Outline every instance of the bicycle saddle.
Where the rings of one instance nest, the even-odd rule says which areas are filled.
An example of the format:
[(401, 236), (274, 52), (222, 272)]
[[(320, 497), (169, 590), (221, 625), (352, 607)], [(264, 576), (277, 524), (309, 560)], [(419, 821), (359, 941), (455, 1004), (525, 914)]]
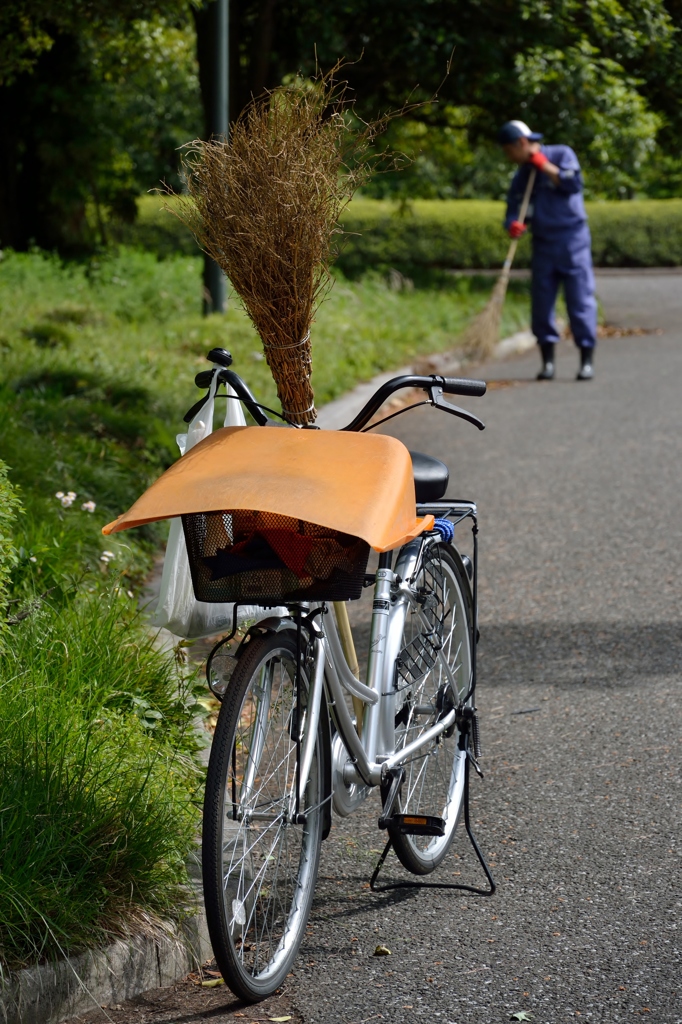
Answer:
[(449, 482), (449, 472), (447, 466), (439, 460), (420, 452), (410, 451), (412, 464), (416, 498), (417, 503), (423, 503), (440, 499), (444, 496)]

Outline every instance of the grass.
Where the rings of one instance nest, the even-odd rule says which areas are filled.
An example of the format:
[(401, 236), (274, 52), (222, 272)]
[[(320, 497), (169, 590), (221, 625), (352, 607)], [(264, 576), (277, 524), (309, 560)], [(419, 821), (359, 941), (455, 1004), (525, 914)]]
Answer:
[[(185, 430), (181, 416), (199, 395), (192, 381), (209, 348), (219, 344), (233, 351), (236, 367), (266, 404), (275, 403), (275, 391), (258, 339), (243, 312), (232, 302), (226, 315), (204, 318), (199, 314), (201, 257), (189, 254), (159, 260), (154, 253), (122, 247), (83, 264), (66, 264), (45, 253), (5, 254), (0, 264), (0, 382), (0, 606), (5, 622), (0, 650), (0, 827), (0, 968), (12, 968), (82, 948), (151, 919), (181, 914), (187, 903), (185, 860), (198, 831), (197, 791), (201, 781), (193, 719), (197, 712), (194, 680), (156, 650), (136, 610), (139, 587), (164, 536), (163, 525), (103, 539), (100, 527), (122, 512), (177, 455), (175, 433)], [(313, 329), (314, 387), (320, 405), (380, 371), (405, 364), (418, 355), (453, 347), (468, 319), (487, 301), (492, 281), (427, 272), (414, 283), (375, 274), (352, 282), (339, 278)], [(504, 328), (511, 332), (527, 320), (527, 295), (524, 287), (510, 293)], [(13, 491), (3, 483), (2, 462), (6, 463)], [(73, 501), (55, 497), (72, 491)]]
[(195, 842), (199, 814), (192, 800), (201, 779), (194, 757), (196, 738), (191, 727), (192, 687), (179, 681), (170, 660), (161, 657), (125, 607), (126, 598), (110, 590), (56, 609), (45, 606), (14, 630), (12, 647), (0, 659), (0, 796), (0, 846), (3, 850), (0, 877), (0, 965), (16, 968), (43, 958), (52, 958), (126, 932), (139, 923), (179, 916), (189, 905), (184, 863)]

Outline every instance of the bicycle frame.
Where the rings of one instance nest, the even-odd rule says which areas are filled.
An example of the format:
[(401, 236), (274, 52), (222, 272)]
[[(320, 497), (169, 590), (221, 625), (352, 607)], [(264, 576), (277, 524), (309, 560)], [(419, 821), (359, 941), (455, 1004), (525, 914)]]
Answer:
[[(390, 770), (402, 765), (423, 748), (431, 744), (456, 721), (457, 709), (453, 708), (411, 743), (395, 751), (395, 718), (396, 706), (395, 667), (401, 648), (406, 615), (410, 607), (420, 608), (410, 583), (419, 571), (424, 553), (438, 538), (432, 535), (418, 538), (401, 548), (392, 570), (390, 554), (381, 556), (375, 582), (366, 687), (352, 677), (340, 645), (335, 622), (331, 614), (323, 616), (323, 627), (314, 629), (312, 681), (298, 775), (298, 801), (293, 793), (290, 813), (295, 814), (294, 803), (300, 806), (308, 780), (324, 693), (346, 756), (341, 775), (346, 786), (360, 786), (355, 803), (359, 804), (366, 795), (368, 787), (380, 785)], [(473, 502), (445, 500), (428, 506), (420, 506), (420, 512), (435, 511), (459, 522), (471, 517), (475, 531), (477, 510)], [(366, 701), (360, 736), (344, 699), (348, 691)], [(473, 634), (471, 639), (472, 675), (465, 700), (472, 696), (475, 686), (475, 650), (476, 622), (474, 613)], [(440, 651), (439, 657), (446, 674), (450, 675), (446, 660)]]

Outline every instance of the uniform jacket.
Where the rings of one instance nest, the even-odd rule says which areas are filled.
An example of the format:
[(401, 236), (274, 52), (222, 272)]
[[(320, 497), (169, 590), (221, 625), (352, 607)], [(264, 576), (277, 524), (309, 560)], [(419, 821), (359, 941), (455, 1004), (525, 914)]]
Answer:
[[(581, 232), (587, 222), (582, 193), (583, 183), (580, 166), (576, 155), (570, 147), (565, 145), (543, 145), (540, 150), (552, 163), (559, 167), (560, 182), (556, 186), (547, 175), (538, 170), (526, 219), (531, 228), (534, 238), (540, 241), (550, 241)], [(524, 163), (513, 177), (508, 195), (505, 225), (507, 229), (513, 220), (517, 219), (532, 165)]]

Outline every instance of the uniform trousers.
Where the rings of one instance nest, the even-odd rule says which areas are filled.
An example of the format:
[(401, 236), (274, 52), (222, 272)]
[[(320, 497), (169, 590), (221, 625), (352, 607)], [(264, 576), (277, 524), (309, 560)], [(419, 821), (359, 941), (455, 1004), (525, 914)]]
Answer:
[(597, 304), (594, 291), (590, 229), (585, 225), (578, 230), (549, 239), (534, 237), (532, 259), (532, 330), (539, 344), (556, 343), (561, 339), (555, 323), (555, 307), (559, 286), (563, 283), (564, 295), (570, 326), (576, 345), (580, 348), (593, 348), (596, 344), (597, 318)]

